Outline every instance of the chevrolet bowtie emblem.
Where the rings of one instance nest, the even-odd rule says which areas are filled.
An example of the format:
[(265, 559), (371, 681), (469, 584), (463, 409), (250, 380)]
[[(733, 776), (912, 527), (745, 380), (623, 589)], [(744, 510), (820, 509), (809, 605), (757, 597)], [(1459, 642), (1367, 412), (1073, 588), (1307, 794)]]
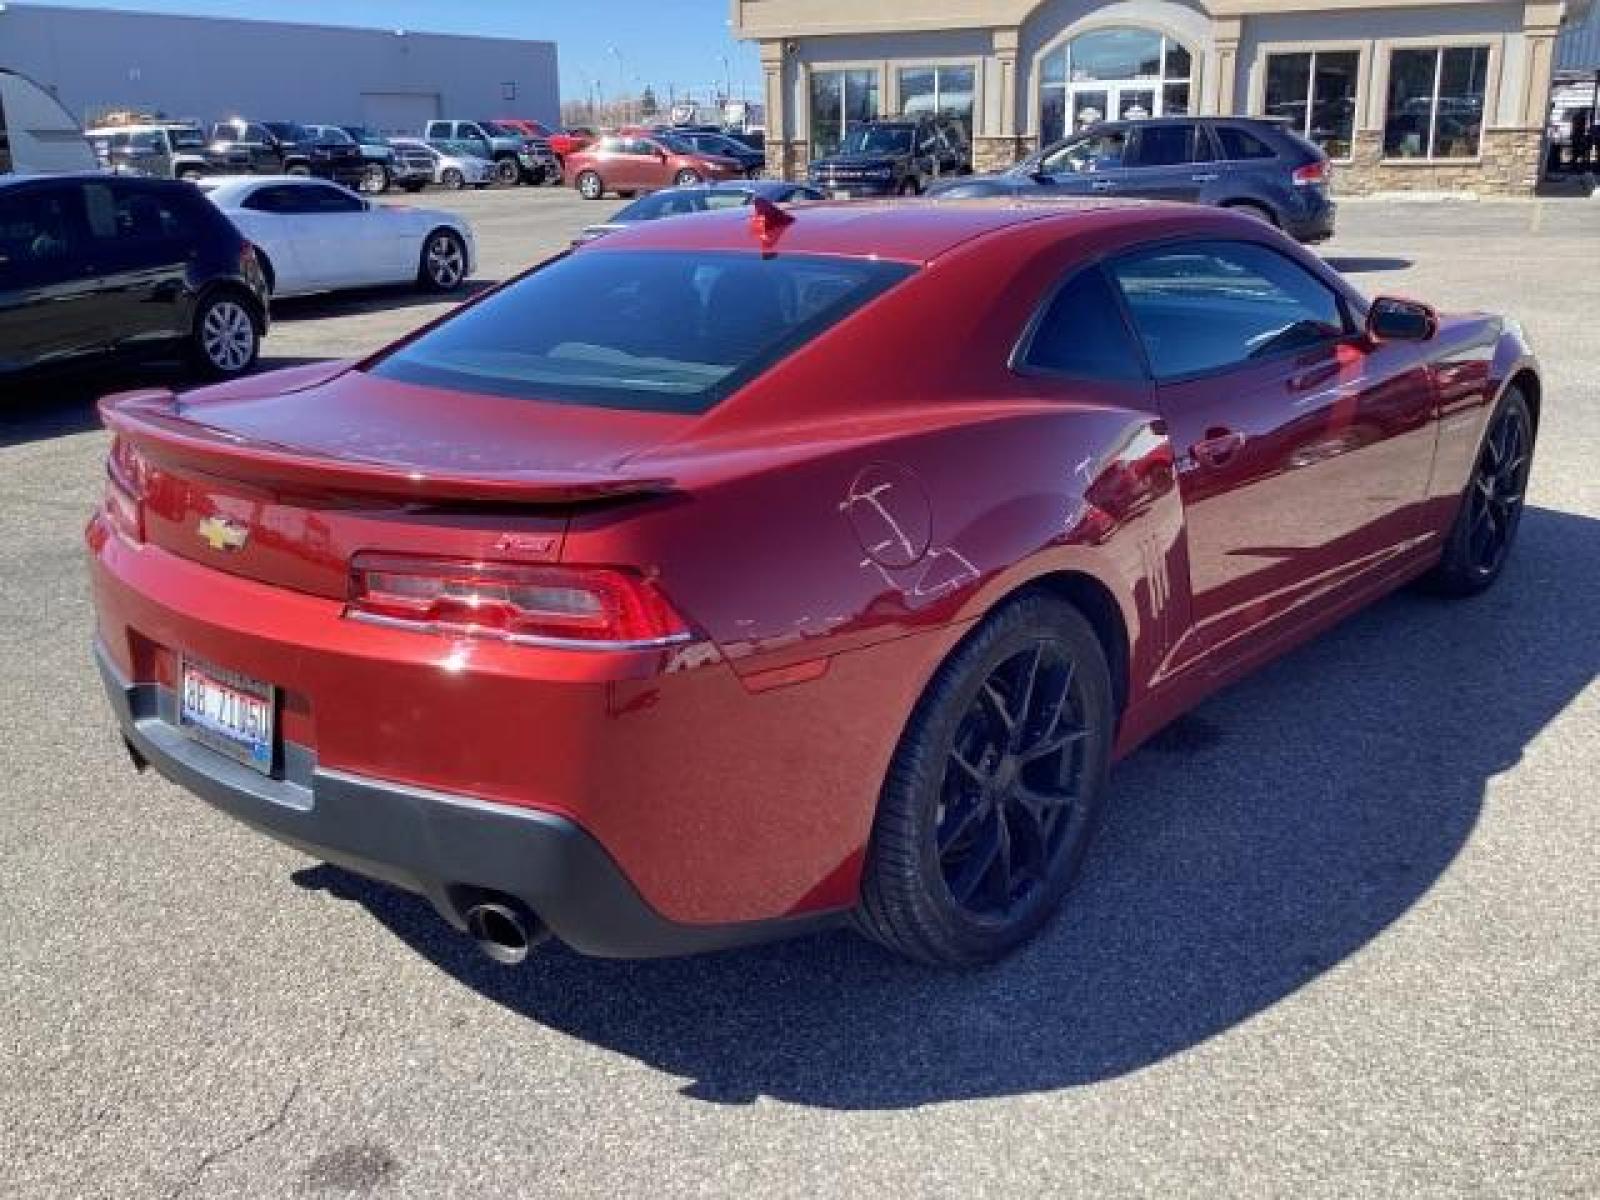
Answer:
[(249, 537), (249, 529), (244, 525), (213, 516), (202, 519), (197, 526), (196, 532), (215, 552), (234, 552), (243, 549)]

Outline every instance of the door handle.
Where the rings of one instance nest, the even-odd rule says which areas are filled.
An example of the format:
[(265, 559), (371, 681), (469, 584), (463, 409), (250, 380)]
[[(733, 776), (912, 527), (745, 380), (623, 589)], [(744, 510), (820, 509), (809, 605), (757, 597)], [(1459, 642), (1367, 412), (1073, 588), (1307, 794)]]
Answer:
[(1216, 173), (1202, 173), (1191, 176), (1193, 182), (1204, 183), (1212, 182), (1219, 179), (1220, 175)]
[(1246, 435), (1240, 432), (1228, 430), (1210, 430), (1205, 438), (1191, 447), (1191, 457), (1204, 466), (1219, 468), (1228, 464), (1246, 444)]

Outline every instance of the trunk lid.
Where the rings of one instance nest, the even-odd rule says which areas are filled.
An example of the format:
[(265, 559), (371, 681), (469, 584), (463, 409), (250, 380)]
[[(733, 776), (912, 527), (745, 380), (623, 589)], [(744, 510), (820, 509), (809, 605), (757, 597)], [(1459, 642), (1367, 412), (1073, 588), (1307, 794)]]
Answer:
[(220, 570), (320, 596), (346, 596), (349, 560), (358, 551), (381, 551), (515, 562), (549, 562), (560, 558), (569, 514), (579, 505), (670, 491), (670, 479), (625, 470), (627, 459), (674, 436), (686, 419), (444, 392), (325, 366), (261, 377), (183, 397), (162, 390), (127, 393), (102, 400), (103, 421), (138, 455), (145, 541)]

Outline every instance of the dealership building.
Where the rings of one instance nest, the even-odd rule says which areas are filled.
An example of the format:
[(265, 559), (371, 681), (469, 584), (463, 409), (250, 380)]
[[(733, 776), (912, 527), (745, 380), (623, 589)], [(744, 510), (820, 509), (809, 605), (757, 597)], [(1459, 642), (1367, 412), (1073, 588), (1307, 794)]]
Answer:
[(731, 0), (737, 35), (758, 43), (764, 75), (769, 150), (791, 175), (836, 146), (846, 126), (876, 115), (943, 110), (967, 123), (979, 169), (1005, 164), (1094, 120), (1179, 114), (1279, 116), (1324, 147), (1336, 163), (1341, 192), (1466, 190), (1502, 194), (1529, 193), (1538, 181), (1555, 51), (1568, 9), (1588, 11), (1590, 0), (1067, 0)]
[(117, 108), (206, 121), (239, 114), (256, 119), (363, 125), (388, 133), (417, 132), (431, 118), (529, 117), (553, 124), (560, 117), (557, 51), (550, 41), (444, 35), (393, 29), (364, 29), (10, 3), (0, 4), (0, 65), (30, 77), (51, 91), (80, 122)]

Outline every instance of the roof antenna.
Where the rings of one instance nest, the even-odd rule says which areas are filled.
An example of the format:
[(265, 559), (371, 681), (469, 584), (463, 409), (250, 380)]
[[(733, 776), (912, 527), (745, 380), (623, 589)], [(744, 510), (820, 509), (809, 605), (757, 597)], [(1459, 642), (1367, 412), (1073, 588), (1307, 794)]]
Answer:
[(796, 218), (766, 198), (758, 195), (752, 198), (749, 228), (761, 243), (764, 251), (770, 250), (784, 230), (795, 222)]

